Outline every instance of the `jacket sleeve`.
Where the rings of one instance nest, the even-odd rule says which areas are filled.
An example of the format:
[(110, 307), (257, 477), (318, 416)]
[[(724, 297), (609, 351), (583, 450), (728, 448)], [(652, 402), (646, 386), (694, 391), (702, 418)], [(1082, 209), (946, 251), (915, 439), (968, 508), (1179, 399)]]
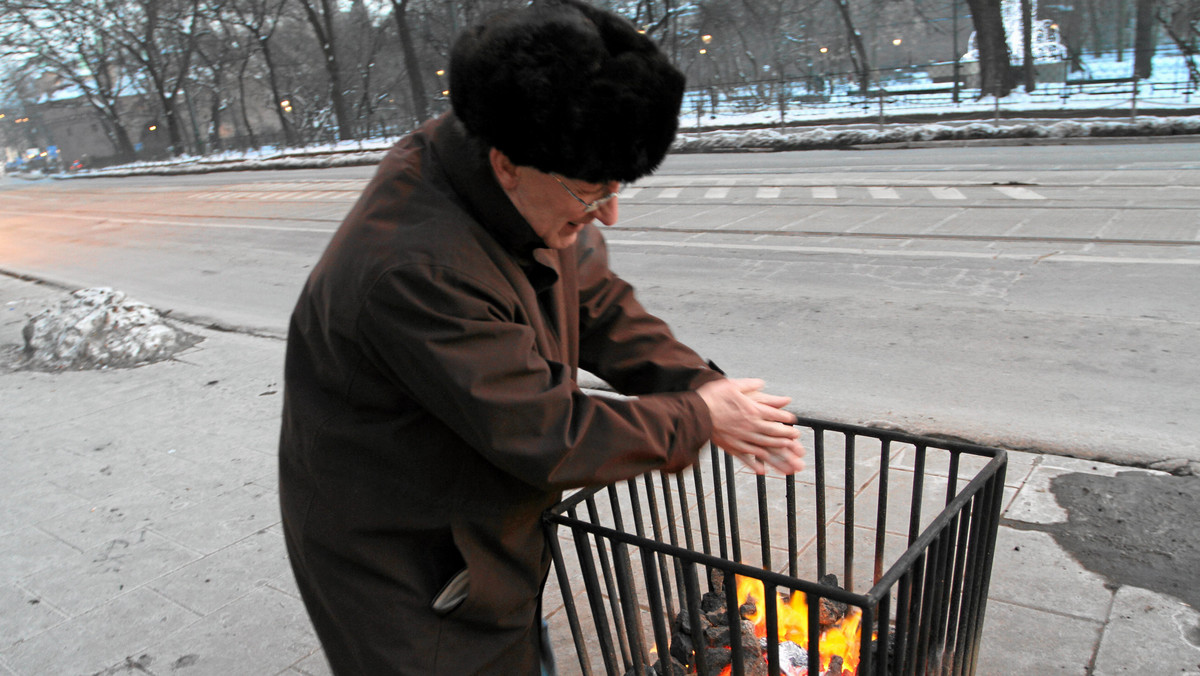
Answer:
[(708, 410), (698, 395), (689, 391), (624, 400), (585, 394), (578, 388), (565, 364), (545, 359), (537, 349), (535, 335), (516, 302), (493, 290), (497, 284), (436, 263), (411, 264), (389, 271), (374, 283), (356, 324), (375, 366), (395, 379), (396, 385), (496, 466), (529, 484), (554, 490), (627, 479), (652, 469), (678, 471), (693, 463), (712, 430)]
[(578, 273), (580, 293), (580, 366), (605, 380), (621, 393), (635, 395), (657, 392), (676, 392), (694, 389), (707, 382), (724, 377), (694, 351), (677, 340), (665, 322), (646, 311), (635, 296), (633, 287), (610, 270), (605, 242), (597, 228), (587, 228), (581, 234), (578, 245)]

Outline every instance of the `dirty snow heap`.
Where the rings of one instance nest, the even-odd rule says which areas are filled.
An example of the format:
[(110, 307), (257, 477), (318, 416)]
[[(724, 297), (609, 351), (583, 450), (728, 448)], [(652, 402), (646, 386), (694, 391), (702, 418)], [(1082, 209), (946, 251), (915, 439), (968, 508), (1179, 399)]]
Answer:
[(124, 293), (107, 288), (89, 288), (75, 291), (66, 299), (31, 318), (23, 329), (25, 366), (38, 369), (71, 370), (130, 367), (166, 359), (180, 351), (197, 343), (201, 339), (166, 323), (157, 311), (143, 303), (127, 299)]

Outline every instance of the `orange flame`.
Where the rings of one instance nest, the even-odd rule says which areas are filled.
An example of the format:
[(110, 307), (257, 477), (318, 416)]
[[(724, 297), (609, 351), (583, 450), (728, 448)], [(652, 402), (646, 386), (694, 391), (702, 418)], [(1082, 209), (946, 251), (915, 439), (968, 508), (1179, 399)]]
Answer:
[[(843, 661), (842, 674), (852, 676), (856, 674), (860, 658), (860, 647), (861, 611), (852, 608), (838, 623), (822, 632), (819, 638), (819, 651), (822, 674), (828, 672), (833, 656), (841, 656)], [(797, 591), (788, 599), (776, 594), (779, 642), (792, 642), (808, 650), (808, 606), (805, 593)], [(750, 599), (755, 600), (755, 612), (747, 620), (753, 623), (756, 636), (761, 639), (766, 637), (766, 607), (762, 600), (766, 597), (762, 580), (737, 576), (738, 607)], [(727, 667), (721, 674), (725, 676), (731, 673), (731, 667)]]

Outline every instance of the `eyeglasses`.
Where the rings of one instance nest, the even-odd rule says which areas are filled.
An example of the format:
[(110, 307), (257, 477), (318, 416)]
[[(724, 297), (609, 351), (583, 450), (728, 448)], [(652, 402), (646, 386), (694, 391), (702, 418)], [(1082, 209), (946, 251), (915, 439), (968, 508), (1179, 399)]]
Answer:
[(551, 173), (550, 175), (555, 178), (572, 197), (584, 207), (584, 213), (592, 213), (611, 200), (616, 197), (624, 186), (623, 183), (617, 191), (609, 193), (597, 199), (590, 202), (584, 200), (577, 195), (562, 179), (559, 175)]

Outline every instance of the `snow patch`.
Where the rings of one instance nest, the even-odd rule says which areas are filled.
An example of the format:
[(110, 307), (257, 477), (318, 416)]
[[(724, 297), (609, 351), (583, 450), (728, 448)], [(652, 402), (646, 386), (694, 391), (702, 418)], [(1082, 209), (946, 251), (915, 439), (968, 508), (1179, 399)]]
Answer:
[(128, 299), (124, 293), (108, 288), (89, 288), (75, 291), (66, 299), (31, 318), (22, 331), (25, 342), (23, 367), (45, 370), (76, 370), (132, 367), (163, 360), (199, 342), (201, 338), (187, 333), (167, 323), (158, 312), (146, 304)]

